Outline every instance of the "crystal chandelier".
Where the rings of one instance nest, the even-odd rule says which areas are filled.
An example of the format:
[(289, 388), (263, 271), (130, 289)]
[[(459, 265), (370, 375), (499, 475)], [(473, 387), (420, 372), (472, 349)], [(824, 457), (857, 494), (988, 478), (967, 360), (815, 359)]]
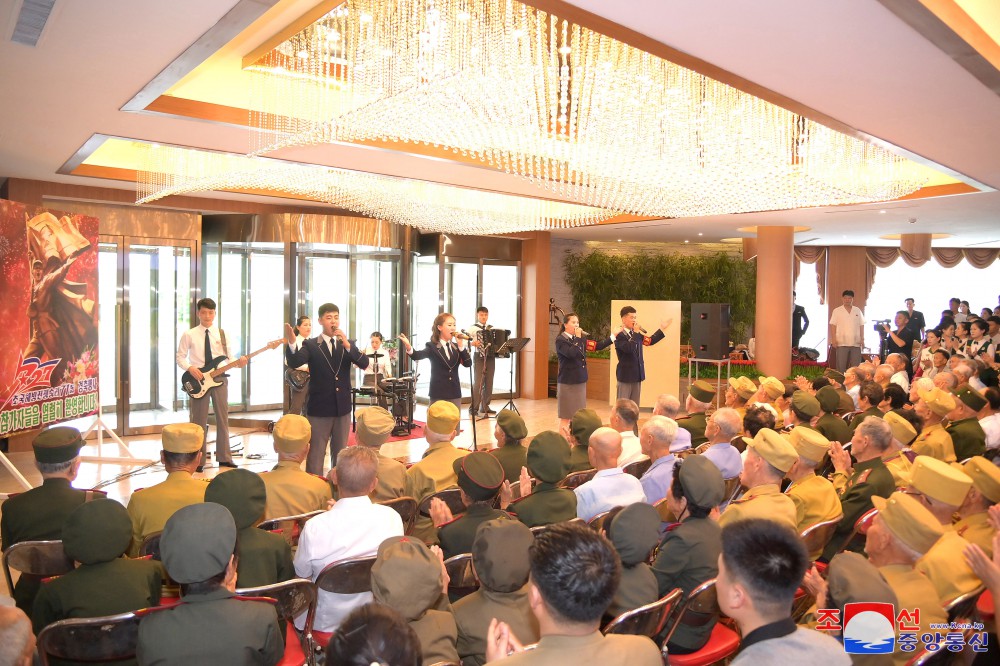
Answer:
[(417, 227), (423, 231), (474, 234), (508, 233), (563, 228), (593, 224), (609, 217), (608, 211), (575, 204), (495, 193), (435, 183), (265, 158), (160, 145), (138, 144), (144, 169), (139, 181), (137, 204), (144, 204), (166, 196), (195, 191), (226, 190), (267, 190), (324, 202), (378, 219)]

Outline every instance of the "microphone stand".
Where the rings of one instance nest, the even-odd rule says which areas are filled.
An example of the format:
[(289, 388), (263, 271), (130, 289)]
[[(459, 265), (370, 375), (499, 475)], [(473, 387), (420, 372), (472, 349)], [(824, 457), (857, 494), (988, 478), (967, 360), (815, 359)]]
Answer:
[[(469, 365), (471, 396), (471, 410), (470, 419), (472, 426), (472, 432), (473, 444), (472, 451), (478, 451), (478, 447), (476, 423), (476, 395), (473, 371), (474, 371), (474, 361)], [(472, 357), (471, 348), (471, 344), (467, 346), (470, 348), (470, 360)], [(467, 339), (466, 342), (471, 342), (471, 339)]]

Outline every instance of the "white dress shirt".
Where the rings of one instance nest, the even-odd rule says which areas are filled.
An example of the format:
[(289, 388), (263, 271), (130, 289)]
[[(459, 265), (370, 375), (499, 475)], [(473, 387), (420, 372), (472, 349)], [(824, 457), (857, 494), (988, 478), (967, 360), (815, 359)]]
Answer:
[[(341, 498), (329, 511), (308, 520), (303, 528), (294, 560), (294, 566), (297, 576), (315, 581), (319, 573), (329, 564), (348, 558), (374, 556), (382, 542), (391, 536), (403, 536), (404, 530), (400, 515), (392, 508), (372, 503), (368, 497)], [(319, 589), (318, 606), (314, 625), (317, 630), (328, 632), (335, 631), (344, 618), (354, 609), (372, 601), (371, 592), (349, 595), (332, 594)], [(297, 627), (305, 620), (303, 615), (295, 621)]]
[(983, 429), (986, 436), (986, 449), (989, 450), (1000, 448), (1000, 413), (996, 413), (979, 420), (980, 425)]
[(854, 305), (849, 312), (843, 305), (833, 309), (829, 324), (835, 328), (835, 342), (838, 347), (859, 347), (863, 346), (862, 328), (865, 322), (862, 310)]
[[(383, 346), (377, 351), (382, 356), (376, 360), (371, 358), (368, 367), (364, 369), (364, 376), (375, 375), (377, 367), (377, 373), (382, 375), (385, 378), (392, 377), (392, 371), (390, 357), (390, 351)], [(372, 346), (367, 346), (363, 353), (369, 355), (376, 353)]]
[(902, 370), (893, 374), (890, 379), (890, 383), (900, 386), (905, 392), (909, 393), (910, 388), (910, 384), (907, 372)]
[(626, 464), (649, 458), (641, 450), (640, 438), (631, 431), (625, 431), (620, 433), (622, 440), (622, 453), (618, 460), (618, 466), (623, 468)]
[[(206, 328), (200, 325), (183, 333), (180, 338), (176, 359), (177, 365), (185, 371), (192, 366), (199, 368), (205, 367), (206, 361), (204, 351), (204, 341)], [(211, 353), (213, 358), (219, 356), (228, 356), (222, 342), (220, 332), (216, 325), (208, 329), (211, 342)], [(237, 357), (230, 356), (224, 363), (232, 360)]]
[(598, 471), (592, 479), (573, 490), (577, 496), (577, 514), (579, 518), (588, 521), (597, 515), (617, 506), (626, 506), (646, 500), (645, 492), (639, 480), (630, 474), (624, 473), (620, 467)]

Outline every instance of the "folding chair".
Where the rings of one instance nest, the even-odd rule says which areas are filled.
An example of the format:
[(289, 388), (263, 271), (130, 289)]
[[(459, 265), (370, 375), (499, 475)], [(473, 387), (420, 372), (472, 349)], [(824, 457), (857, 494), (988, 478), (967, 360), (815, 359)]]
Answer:
[[(371, 570), (376, 560), (375, 556), (350, 558), (331, 563), (324, 568), (317, 577), (315, 583), (316, 589), (336, 594), (357, 594), (365, 592), (371, 592)], [(314, 643), (325, 649), (333, 633), (314, 630), (312, 632)]]
[(414, 498), (407, 496), (404, 496), (393, 499), (379, 502), (378, 503), (393, 509), (400, 515), (404, 526), (404, 534), (409, 535), (411, 534), (417, 518), (418, 506), (417, 502)]
[(425, 496), (419, 503), (419, 513), (424, 516), (429, 517), (431, 504), (434, 498), (443, 500), (454, 516), (466, 512), (466, 507), (461, 498), (461, 492), (459, 488), (448, 488)]
[(698, 627), (718, 619), (720, 612), (717, 600), (716, 579), (710, 579), (693, 590), (676, 614), (676, 619), (668, 632), (661, 649), (664, 659), (672, 666), (705, 666), (727, 659), (738, 651), (740, 644), (740, 637), (735, 631), (724, 624), (716, 621), (707, 643), (700, 649), (692, 653), (683, 655), (669, 654), (667, 646), (672, 635), (681, 624)]
[(600, 513), (592, 517), (587, 523), (588, 527), (599, 533), (604, 529), (604, 524), (610, 511), (611, 510)]
[(652, 466), (652, 460), (647, 458), (648, 459), (635, 461), (624, 466), (622, 471), (633, 476), (634, 476), (638, 479)]
[(70, 661), (103, 663), (135, 658), (137, 649), (138, 629), (140, 620), (133, 611), (116, 615), (62, 620), (48, 625), (39, 633), (37, 642), (39, 659), (43, 666), (49, 666), (51, 658)]
[(572, 490), (589, 481), (593, 478), (597, 471), (596, 469), (591, 469), (569, 473), (563, 480), (558, 483), (558, 487)]
[(802, 531), (801, 535), (811, 559), (814, 560), (820, 555), (834, 534), (843, 517), (844, 516), (840, 515), (833, 519), (815, 524)]
[[(311, 580), (298, 578), (279, 583), (257, 587), (237, 589), (235, 594), (242, 597), (263, 597), (275, 599), (279, 620), (287, 625), (284, 656), (278, 666), (288, 666), (314, 663), (314, 648), (312, 632), (317, 605), (317, 591)], [(304, 613), (306, 614), (304, 629), (300, 632), (294, 627), (293, 620)], [(289, 632), (293, 632), (298, 641), (288, 641)]]
[(257, 527), (260, 529), (281, 534), (293, 549), (297, 547), (298, 541), (305, 523), (310, 519), (325, 512), (325, 510), (318, 510), (291, 516), (280, 517), (261, 522)]
[(9, 591), (13, 591), (14, 587), (11, 570), (19, 571), (22, 576), (26, 575), (41, 578), (59, 575), (66, 573), (74, 568), (73, 562), (65, 553), (62, 540), (46, 540), (42, 541), (24, 541), (11, 546), (2, 554), (2, 563), (4, 574)]
[(455, 601), (474, 592), (479, 589), (480, 583), (473, 570), (471, 553), (463, 553), (447, 559), (444, 564), (449, 576), (449, 583), (448, 590), (449, 598)]
[(680, 588), (676, 588), (660, 599), (620, 615), (609, 623), (601, 632), (605, 634), (621, 634), (640, 635), (654, 638), (663, 632), (667, 624), (683, 597), (683, 592)]
[(955, 598), (945, 605), (949, 622), (969, 621), (977, 618), (977, 607), (979, 598), (987, 589), (982, 585), (970, 592)]

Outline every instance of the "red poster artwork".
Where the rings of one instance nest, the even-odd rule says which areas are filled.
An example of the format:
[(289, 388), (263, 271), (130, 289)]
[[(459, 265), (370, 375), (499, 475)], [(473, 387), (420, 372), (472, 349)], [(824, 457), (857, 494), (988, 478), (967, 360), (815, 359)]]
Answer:
[(0, 199), (0, 374), (0, 436), (45, 426), (95, 413), (98, 406), (98, 319), (97, 218), (67, 214)]

